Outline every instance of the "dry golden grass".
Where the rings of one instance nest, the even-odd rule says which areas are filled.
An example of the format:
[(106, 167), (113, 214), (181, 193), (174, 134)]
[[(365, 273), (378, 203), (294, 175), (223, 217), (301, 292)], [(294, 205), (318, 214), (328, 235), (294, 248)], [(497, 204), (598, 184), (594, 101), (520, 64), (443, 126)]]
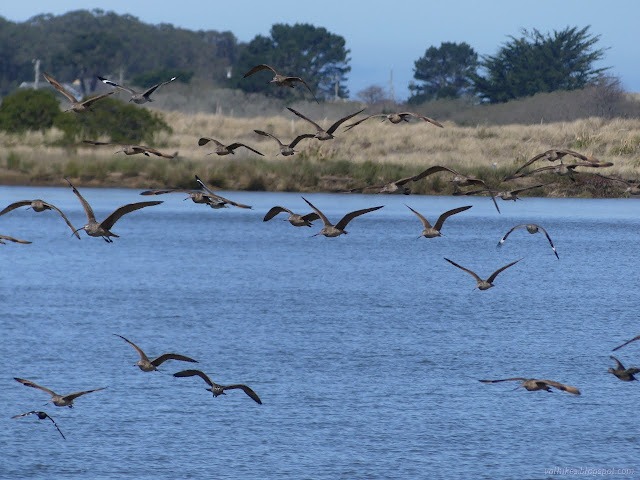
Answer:
[[(292, 157), (275, 156), (279, 148), (274, 140), (254, 134), (253, 129), (271, 132), (287, 144), (300, 133), (313, 133), (311, 125), (301, 119), (284, 116), (238, 118), (202, 113), (189, 114), (172, 111), (161, 113), (174, 132), (160, 134), (153, 145), (166, 153), (181, 152), (177, 160), (167, 160), (156, 157), (113, 155), (117, 148), (80, 145), (72, 149), (50, 146), (62, 137), (60, 131), (34, 132), (22, 135), (0, 134), (4, 158), (0, 156), (0, 180), (4, 183), (39, 183), (62, 184), (61, 175), (77, 177), (89, 183), (142, 187), (191, 185), (194, 171), (226, 188), (281, 190), (323, 190), (361, 185), (363, 181), (389, 181), (405, 174), (414, 174), (431, 165), (444, 165), (473, 175), (493, 169), (497, 178), (513, 171), (534, 155), (553, 148), (568, 148), (615, 164), (599, 173), (630, 179), (640, 178), (640, 120), (606, 119), (595, 118), (549, 124), (461, 127), (447, 122), (442, 129), (421, 121), (395, 125), (373, 118), (347, 132), (341, 126), (331, 141), (304, 140), (297, 145), (299, 153)], [(210, 145), (199, 147), (197, 141), (202, 136), (212, 137), (226, 144), (237, 142), (245, 143), (264, 153), (264, 158), (242, 148), (228, 156), (206, 155), (213, 150)], [(327, 128), (344, 113), (314, 121)]]

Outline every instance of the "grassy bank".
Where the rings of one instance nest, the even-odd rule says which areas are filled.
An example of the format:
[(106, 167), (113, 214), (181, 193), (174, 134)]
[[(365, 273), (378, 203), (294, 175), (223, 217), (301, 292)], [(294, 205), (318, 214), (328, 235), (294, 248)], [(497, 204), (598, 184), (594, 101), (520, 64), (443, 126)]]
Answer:
[[(260, 129), (273, 133), (287, 143), (299, 134), (312, 132), (310, 125), (286, 112), (282, 116), (239, 118), (204, 113), (188, 114), (173, 111), (161, 113), (174, 132), (160, 134), (154, 143), (155, 147), (168, 153), (179, 151), (177, 159), (114, 154), (117, 147), (98, 147), (79, 145), (69, 149), (55, 146), (63, 134), (54, 130), (16, 135), (0, 134), (0, 184), (63, 185), (63, 175), (75, 179), (80, 185), (123, 186), (135, 188), (170, 187), (193, 187), (194, 172), (220, 188), (228, 190), (305, 191), (332, 191), (388, 181), (415, 174), (432, 165), (445, 165), (468, 175), (480, 177), (495, 188), (508, 189), (554, 180), (555, 184), (533, 193), (557, 196), (616, 196), (621, 191), (588, 174), (578, 174), (576, 185), (567, 178), (555, 176), (529, 177), (506, 183), (500, 181), (534, 155), (552, 148), (567, 148), (614, 163), (613, 167), (600, 170), (601, 174), (629, 179), (640, 178), (640, 120), (603, 119), (597, 118), (550, 124), (464, 127), (445, 121), (443, 130), (423, 121), (394, 125), (373, 118), (345, 133), (341, 127), (332, 141), (302, 140), (296, 149), (300, 152), (291, 157), (276, 156), (278, 149), (275, 141), (255, 134), (253, 129)], [(209, 145), (198, 147), (199, 136), (210, 136), (225, 143), (242, 142), (262, 152), (264, 158), (240, 147), (233, 156), (206, 155), (212, 150)], [(414, 193), (447, 194), (453, 191), (448, 174), (433, 175), (411, 186)], [(337, 114), (317, 122), (326, 128), (341, 115)]]

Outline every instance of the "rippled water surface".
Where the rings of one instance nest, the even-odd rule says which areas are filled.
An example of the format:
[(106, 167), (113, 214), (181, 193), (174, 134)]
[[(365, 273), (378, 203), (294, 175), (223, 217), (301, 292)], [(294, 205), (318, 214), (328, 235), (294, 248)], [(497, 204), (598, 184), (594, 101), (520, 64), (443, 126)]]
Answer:
[[(0, 217), (0, 233), (33, 241), (32, 245), (0, 244), (0, 334), (2, 348), (0, 404), (0, 478), (134, 479), (219, 478), (291, 479), (550, 478), (550, 469), (636, 469), (614, 478), (640, 478), (639, 382), (621, 382), (609, 373), (611, 348), (640, 333), (638, 317), (640, 205), (637, 200), (525, 199), (521, 202), (500, 202), (501, 216), (487, 198), (307, 194), (307, 198), (335, 222), (348, 211), (380, 205), (385, 208), (355, 219), (340, 238), (310, 237), (322, 227), (294, 228), (279, 217), (265, 224), (261, 217), (275, 204), (303, 213), (310, 211), (298, 194), (227, 192), (222, 194), (254, 208), (213, 210), (171, 194), (160, 198), (164, 203), (125, 216), (111, 229), (120, 236), (112, 244), (84, 235), (78, 242), (57, 214), (20, 209)], [(80, 204), (69, 188), (0, 187), (0, 207), (21, 199), (42, 198), (63, 210), (77, 228), (86, 221)], [(119, 205), (144, 200), (135, 190), (80, 189), (101, 220)], [(514, 377), (550, 378), (580, 388), (582, 395), (514, 390), (518, 383), (481, 384), (478, 380)], [(237, 389), (214, 399), (201, 378), (172, 378), (173, 372), (196, 366), (220, 384), (246, 383), (261, 397), (261, 406)], [(169, 351), (189, 355), (201, 363), (165, 362), (158, 372), (146, 373), (133, 366), (139, 356), (114, 333), (127, 337), (153, 357)], [(47, 393), (17, 384), (11, 377), (25, 378), (63, 394), (106, 386), (105, 390), (77, 398), (73, 409), (46, 405)], [(443, 211), (468, 204), (474, 207), (446, 220), (441, 239), (418, 239), (422, 225), (404, 202), (434, 222)], [(499, 275), (490, 291), (473, 290), (475, 279), (444, 261), (444, 256), (486, 277), (499, 267), (522, 257), (522, 261)], [(497, 241), (514, 225), (532, 222), (546, 227), (561, 257), (557, 260), (543, 235), (516, 230), (498, 250)], [(10, 416), (35, 409), (48, 411), (68, 438), (63, 440), (50, 422)], [(640, 341), (615, 353), (625, 366), (640, 365)]]

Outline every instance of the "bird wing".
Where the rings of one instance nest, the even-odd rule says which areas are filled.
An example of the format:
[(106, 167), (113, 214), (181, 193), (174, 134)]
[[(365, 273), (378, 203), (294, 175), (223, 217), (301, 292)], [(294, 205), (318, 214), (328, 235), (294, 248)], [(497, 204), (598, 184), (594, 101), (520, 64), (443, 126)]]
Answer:
[(301, 77), (289, 76), (288, 75), (287, 80), (292, 81), (297, 81), (305, 85), (305, 86), (309, 91), (312, 95), (315, 101), (319, 104), (318, 100), (309, 86)]
[(255, 66), (248, 71), (248, 72), (244, 74), (243, 78), (245, 78), (248, 76), (252, 75), (252, 74), (265, 69), (271, 70), (275, 74), (277, 75), (277, 71), (273, 68), (268, 65), (264, 64), (260, 64)]
[[(11, 417), (13, 419), (22, 417), (34, 414), (38, 414), (42, 412), (36, 411), (31, 411), (25, 413), (16, 415)], [(42, 413), (44, 413), (43, 411)], [(46, 416), (46, 413), (45, 414)]]
[(515, 230), (522, 227), (526, 227), (526, 224), (519, 224), (521, 225), (517, 225), (512, 228), (502, 237), (497, 245), (497, 247), (500, 247), (511, 233)]
[[(56, 207), (52, 204), (45, 202), (43, 202), (44, 205), (60, 214), (63, 219), (72, 231), (77, 238), (80, 239), (80, 236), (75, 228), (68, 219), (63, 212)], [(0, 215), (2, 215), (2, 212), (0, 212)]]
[(237, 389), (241, 389), (251, 398), (256, 402), (259, 404), (262, 404), (262, 402), (258, 396), (252, 389), (245, 385), (239, 384), (232, 384), (234, 385), (223, 386), (222, 389), (225, 390)]
[(340, 230), (343, 230), (349, 222), (358, 216), (383, 208), (383, 206), (378, 206), (370, 208), (354, 211), (346, 214), (334, 227)]
[(630, 343), (640, 339), (640, 335), (639, 335), (627, 341), (621, 345), (613, 349), (612, 351), (615, 351), (625, 346)]
[(278, 213), (286, 212), (292, 215), (293, 213), (292, 211), (286, 208), (279, 206), (274, 206), (268, 211), (263, 220), (265, 222), (270, 220), (275, 217)]
[(176, 360), (190, 362), (195, 363), (199, 363), (198, 361), (185, 356), (173, 353), (166, 353), (154, 359), (151, 363), (156, 367), (160, 365), (164, 362), (168, 360)]
[(519, 193), (524, 191), (533, 189), (546, 186), (554, 182), (548, 182), (548, 183), (531, 186), (522, 188), (521, 189), (511, 190), (511, 193), (515, 195)]
[(214, 191), (199, 178), (198, 175), (194, 175), (196, 180), (205, 191), (212, 195), (217, 196)]
[(83, 395), (94, 392), (102, 390), (103, 390), (107, 387), (102, 387), (100, 388), (91, 390), (72, 393), (64, 396), (62, 398), (67, 401), (72, 401), (76, 398)]
[(141, 192), (140, 195), (157, 195), (171, 193), (186, 193), (190, 194), (195, 192), (194, 190), (190, 189), (152, 189), (154, 190), (149, 190)]
[(448, 171), (457, 175), (459, 175), (458, 173), (451, 169), (447, 167), (437, 165), (435, 166), (429, 167), (429, 168), (418, 174), (413, 177), (415, 179), (412, 181), (416, 181), (421, 179), (432, 174), (437, 173), (443, 171)]
[(577, 388), (559, 383), (559, 382), (548, 380), (544, 379), (546, 380), (538, 380), (538, 382), (541, 382), (556, 388), (563, 391), (576, 395), (580, 395), (581, 394), (579, 390)]
[(345, 131), (347, 131), (356, 126), (371, 118), (376, 117), (386, 117), (386, 114), (375, 114), (367, 116), (366, 117), (352, 124), (345, 126)]
[(224, 146), (223, 144), (215, 139), (208, 137), (201, 137), (198, 141), (198, 145), (201, 146), (205, 145), (210, 142), (214, 142), (217, 146)]
[(315, 136), (312, 134), (302, 134), (298, 136), (289, 144), (289, 145), (290, 148), (294, 148), (300, 141), (306, 138), (312, 138)]
[(212, 387), (214, 386), (214, 384), (206, 374), (199, 370), (184, 370), (173, 374), (174, 377), (185, 377), (198, 376), (202, 378), (206, 383)]
[(66, 440), (66, 438), (55, 421), (54, 419), (44, 412), (41, 413), (45, 413), (46, 418), (48, 418), (54, 425), (63, 438), (64, 439)]
[(536, 161), (542, 158), (546, 157), (549, 151), (548, 151), (536, 155), (530, 159), (526, 162), (514, 172), (514, 175), (519, 173), (524, 169)]
[(308, 221), (308, 222), (312, 222), (320, 218), (318, 214), (315, 212), (313, 212), (302, 216), (302, 219)]
[(130, 88), (125, 86), (120, 85), (112, 81), (100, 76), (97, 77), (104, 83), (126, 91), (132, 95), (136, 94), (137, 92)]
[(103, 142), (88, 140), (83, 140), (83, 143), (85, 143), (98, 146), (105, 145), (121, 145), (123, 144), (111, 142)]
[(160, 88), (160, 87), (172, 82), (178, 78), (173, 76), (170, 80), (162, 82), (151, 87), (146, 90), (141, 94), (145, 97), (146, 97), (152, 94), (156, 89)]
[(82, 205), (86, 215), (89, 222), (96, 221), (94, 213), (90, 205), (68, 179), (67, 177), (64, 177), (71, 187), (73, 191), (76, 195), (80, 201)]
[(145, 361), (143, 360), (149, 361), (149, 360), (145, 353), (135, 344), (126, 338), (120, 335), (116, 334), (114, 334), (114, 335), (119, 337), (131, 345), (137, 352), (142, 360)]
[(203, 195), (210, 198), (211, 198), (215, 200), (219, 203), (224, 203), (232, 205), (240, 208), (251, 209), (253, 208), (251, 206), (236, 202), (225, 198), (219, 195), (211, 193), (207, 193)]
[[(22, 240), (8, 236), (4, 235), (0, 235), (0, 240), (7, 240), (15, 243), (28, 244), (32, 243), (33, 242), (29, 241)], [(0, 243), (4, 243), (2, 242), (0, 241)]]
[(76, 103), (79, 101), (55, 79), (45, 72), (42, 73), (45, 79), (57, 90), (67, 97), (71, 102)]
[[(288, 111), (289, 110), (297, 116), (310, 123), (315, 127), (318, 132), (325, 131), (319, 125), (302, 114), (293, 109), (294, 108), (287, 107)], [(329, 133), (331, 132), (326, 131)]]
[(411, 210), (421, 221), (425, 229), (426, 228), (430, 228), (432, 227), (430, 223), (423, 215), (416, 211), (412, 208), (405, 204), (405, 206)]
[(0, 212), (0, 216), (20, 207), (30, 205), (32, 201), (30, 200), (26, 200), (22, 201), (14, 202), (1, 211)]
[(632, 185), (631, 183), (625, 180), (618, 178), (613, 177), (609, 177), (596, 173), (595, 175), (600, 177), (604, 179), (615, 181), (622, 183), (628, 186)]
[(464, 206), (462, 207), (456, 208), (443, 213), (440, 216), (436, 222), (434, 228), (439, 231), (441, 230), (443, 224), (447, 218), (451, 216), (461, 212), (467, 210), (473, 206)]
[(495, 383), (507, 381), (519, 381), (523, 382), (528, 380), (522, 377), (513, 377), (511, 378), (504, 379), (488, 380), (479, 380), (480, 382), (485, 383)]
[(435, 120), (420, 114), (408, 112), (403, 112), (398, 114), (398, 115), (403, 116), (412, 116), (418, 118), (419, 118), (434, 125), (438, 127), (443, 128), (443, 125), (438, 122)]
[(49, 389), (38, 385), (35, 383), (29, 380), (19, 379), (21, 378), (14, 377), (14, 381), (15, 380), (24, 385), (44, 391), (52, 396), (52, 397), (57, 395), (56, 393)]
[(277, 141), (280, 146), (283, 147), (285, 146), (279, 139), (272, 134), (259, 130), (254, 130), (254, 132), (261, 135), (270, 137)]
[(556, 249), (547, 231), (542, 227), (538, 225), (535, 226), (544, 233), (554, 253), (559, 260), (559, 258)]
[(254, 149), (253, 148), (241, 143), (233, 143), (227, 146), (228, 150), (233, 150), (237, 148), (242, 147), (246, 148), (261, 156), (265, 156), (262, 153)]
[(331, 125), (326, 131), (327, 133), (332, 134), (342, 123), (363, 112), (366, 109), (362, 109), (362, 110), (356, 112), (340, 119)]
[(107, 93), (90, 98), (82, 102), (82, 105), (87, 106), (87, 107), (91, 105), (99, 100), (114, 94), (115, 92), (116, 91), (112, 91)]
[(176, 157), (174, 156), (177, 156), (177, 151), (173, 154), (167, 154), (163, 153), (156, 149), (150, 147), (144, 146), (132, 146), (136, 149), (138, 149), (144, 152), (145, 151), (157, 156), (158, 156), (171, 159)]
[(147, 202), (139, 202), (125, 205), (120, 207), (110, 214), (104, 221), (100, 223), (101, 227), (109, 231), (113, 225), (124, 215), (130, 213), (139, 209), (160, 204), (164, 202), (160, 201), (149, 201)]
[(516, 264), (517, 263), (523, 259), (518, 259), (520, 260), (515, 261), (500, 268), (493, 273), (487, 280), (489, 283), (493, 283), (493, 282), (497, 276), (499, 274), (506, 269)]
[(451, 264), (468, 273), (473, 276), (476, 280), (476, 281), (481, 282), (482, 280), (477, 274), (470, 270), (457, 264), (451, 260), (445, 257), (444, 259)]
[(332, 225), (324, 214), (319, 210), (310, 202), (303, 197), (301, 197), (315, 212), (323, 222), (325, 226), (330, 226)]
[(459, 191), (453, 192), (453, 196), (460, 196), (464, 195), (466, 196), (475, 195), (483, 193), (489, 192), (489, 189), (478, 189), (480, 190), (464, 191)]
[(611, 359), (616, 362), (617, 368), (618, 369), (625, 370), (625, 368), (618, 359), (612, 356), (610, 356), (610, 360)]

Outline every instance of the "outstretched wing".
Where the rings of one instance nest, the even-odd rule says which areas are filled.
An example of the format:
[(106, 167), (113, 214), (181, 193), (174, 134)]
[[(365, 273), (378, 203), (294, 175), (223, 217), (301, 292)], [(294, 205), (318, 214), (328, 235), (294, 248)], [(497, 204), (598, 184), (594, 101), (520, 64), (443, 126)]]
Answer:
[(539, 380), (539, 381), (563, 391), (565, 391), (568, 393), (576, 395), (580, 395), (581, 394), (579, 390), (577, 388), (559, 383), (559, 382), (548, 380), (544, 379), (546, 380)]
[(252, 389), (245, 385), (239, 384), (232, 384), (234, 385), (222, 386), (223, 390), (237, 389), (241, 389), (251, 398), (256, 402), (259, 404), (262, 404), (262, 402), (258, 396)]
[(435, 120), (420, 114), (409, 112), (402, 112), (397, 115), (404, 116), (412, 116), (421, 119), (438, 127), (443, 128), (443, 127), (444, 126)]
[(457, 264), (451, 260), (445, 257), (444, 259), (451, 264), (460, 269), (466, 272), (475, 278), (477, 282), (479, 282), (483, 281), (477, 274), (470, 270)]
[(246, 73), (244, 74), (243, 78), (245, 78), (259, 71), (266, 69), (270, 70), (275, 74), (277, 75), (277, 71), (273, 68), (268, 65), (264, 64), (260, 64), (255, 66)]
[(480, 382), (485, 383), (497, 383), (507, 381), (525, 381), (526, 379), (522, 377), (513, 377), (511, 378), (504, 379), (488, 380), (479, 380)]
[(515, 230), (522, 227), (526, 227), (526, 224), (521, 224), (513, 227), (502, 237), (497, 245), (497, 247), (501, 247), (502, 245), (506, 240), (509, 235)]
[(166, 353), (154, 359), (151, 363), (156, 367), (160, 365), (164, 362), (168, 360), (176, 360), (195, 363), (199, 363), (198, 361), (186, 356), (181, 355), (173, 353)]
[(352, 124), (345, 126), (345, 131), (347, 131), (356, 126), (371, 118), (376, 117), (386, 117), (386, 114), (373, 114), (375, 115), (370, 115)]
[(16, 243), (24, 244), (28, 244), (32, 243), (31, 241), (27, 241), (19, 239), (4, 235), (0, 235), (0, 243), (5, 243), (1, 241), (3, 240), (7, 240)]
[(278, 206), (274, 206), (268, 211), (263, 220), (265, 222), (270, 220), (280, 213), (285, 212), (289, 213), (291, 215), (294, 213), (290, 210), (284, 207)]
[(185, 377), (198, 376), (203, 379), (206, 383), (212, 387), (214, 386), (214, 384), (206, 374), (199, 370), (184, 370), (173, 374), (174, 377)]
[(45, 79), (57, 90), (67, 97), (71, 102), (76, 103), (79, 101), (56, 80), (48, 74), (46, 72), (42, 72)]
[(137, 92), (130, 88), (125, 86), (120, 85), (112, 81), (100, 76), (98, 76), (99, 80), (100, 80), (104, 83), (126, 91), (132, 95), (136, 94)]
[[(45, 202), (43, 202), (44, 205), (60, 214), (60, 215), (72, 231), (75, 236), (80, 240), (80, 236), (75, 228), (68, 219), (63, 212), (56, 207), (52, 204)], [(2, 214), (1, 212), (0, 215)]]
[(640, 335), (639, 335), (627, 341), (621, 345), (613, 349), (612, 351), (615, 351), (625, 346), (630, 343), (640, 339)]
[(26, 200), (22, 201), (14, 202), (1, 211), (0, 212), (0, 216), (20, 207), (25, 206), (31, 205), (32, 201), (30, 200)]
[(302, 134), (298, 136), (289, 144), (289, 145), (290, 148), (294, 148), (300, 141), (306, 138), (312, 138), (315, 136), (312, 134)]
[(430, 223), (423, 215), (416, 211), (412, 208), (405, 204), (405, 206), (411, 210), (421, 221), (425, 229), (426, 228), (431, 228), (431, 224)]
[(262, 153), (254, 149), (253, 148), (241, 143), (233, 143), (227, 146), (228, 150), (233, 150), (237, 148), (242, 147), (246, 148), (261, 156), (265, 156)]
[(100, 388), (91, 390), (72, 393), (64, 396), (63, 399), (67, 401), (72, 401), (76, 398), (83, 395), (94, 392), (102, 390), (103, 390), (107, 387), (102, 387)]
[(556, 257), (559, 259), (556, 249), (547, 231), (542, 227), (538, 225), (536, 225), (540, 231), (541, 230), (544, 233)]
[(79, 192), (75, 187), (68, 179), (67, 177), (63, 177), (68, 183), (71, 186), (72, 190), (76, 195), (80, 201), (82, 205), (86, 215), (89, 222), (96, 221), (94, 213), (90, 205)]
[(163, 203), (162, 201), (149, 201), (147, 202), (139, 202), (125, 205), (120, 207), (110, 214), (101, 224), (103, 229), (110, 230), (113, 225), (123, 216), (136, 210), (151, 206), (157, 205)]
[(436, 230), (440, 231), (445, 220), (451, 216), (461, 212), (467, 210), (473, 206), (464, 206), (462, 207), (456, 208), (448, 211), (441, 214), (437, 221), (434, 227)]
[(497, 276), (499, 274), (506, 269), (514, 265), (523, 259), (518, 259), (520, 260), (515, 261), (500, 268), (493, 273), (487, 280), (489, 283), (493, 283), (493, 282)]
[(167, 84), (172, 82), (178, 78), (173, 76), (170, 80), (162, 82), (151, 87), (144, 91), (142, 94), (145, 98), (152, 94), (155, 90)]
[(94, 103), (104, 98), (114, 94), (115, 92), (116, 91), (112, 91), (107, 93), (96, 96), (88, 99), (82, 102), (82, 105), (88, 107)]
[(120, 335), (116, 334), (114, 334), (114, 335), (119, 337), (128, 343), (136, 350), (140, 357), (142, 361), (146, 360), (147, 361), (149, 360), (145, 353), (135, 344), (126, 338)]
[(219, 146), (223, 147), (224, 145), (220, 142), (215, 139), (208, 137), (201, 137), (198, 141), (198, 145), (201, 146), (205, 145), (210, 142), (214, 142), (217, 146)]
[[(323, 131), (322, 127), (321, 127), (316, 123), (305, 116), (299, 112), (293, 109), (294, 108), (287, 107), (288, 110), (295, 114), (295, 115), (312, 124), (316, 129), (319, 132)], [(331, 132), (326, 131), (330, 134)]]
[(301, 197), (315, 212), (323, 222), (325, 226), (330, 225), (332, 225), (331, 224), (325, 215), (310, 202), (306, 199), (303, 197)]
[(53, 397), (57, 395), (56, 393), (49, 389), (41, 386), (29, 380), (22, 379), (20, 378), (14, 377), (14, 381), (15, 380), (24, 385), (44, 391)]
[(350, 221), (359, 216), (379, 209), (384, 207), (382, 206), (375, 207), (354, 211), (346, 214), (334, 227), (342, 231)]
[(283, 147), (285, 146), (279, 139), (272, 134), (270, 133), (259, 130), (254, 130), (254, 132), (263, 136), (267, 136), (272, 138), (277, 141), (280, 146)]
[(362, 110), (356, 112), (340, 119), (331, 125), (328, 130), (326, 130), (327, 133), (332, 134), (342, 123), (363, 112), (366, 109), (362, 109)]

